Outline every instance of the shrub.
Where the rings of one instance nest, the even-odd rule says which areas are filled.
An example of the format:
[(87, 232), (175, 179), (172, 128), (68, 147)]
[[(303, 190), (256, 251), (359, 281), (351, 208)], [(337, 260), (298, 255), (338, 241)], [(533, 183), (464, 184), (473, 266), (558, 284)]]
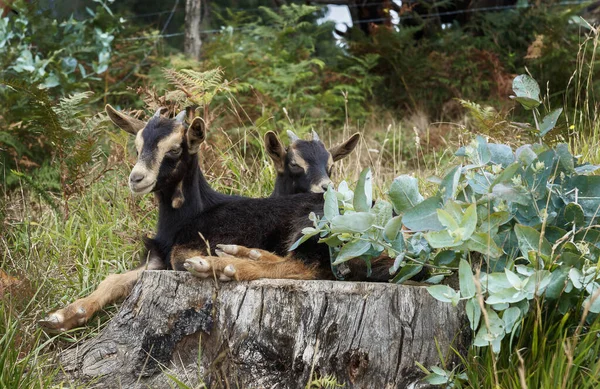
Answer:
[[(333, 27), (331, 23), (315, 24), (318, 7), (291, 4), (280, 8), (278, 14), (265, 7), (260, 7), (261, 16), (236, 14), (225, 28), (203, 47), (207, 68), (218, 66), (224, 69), (226, 79), (239, 81), (239, 93), (235, 97), (245, 111), (244, 122), (248, 119), (257, 124), (266, 123), (273, 117), (277, 125), (285, 127), (294, 121), (296, 130), (302, 132), (302, 127), (307, 128), (315, 124), (326, 123), (338, 124), (344, 122), (347, 111), (353, 119), (362, 119), (368, 112), (368, 102), (378, 78), (370, 73), (377, 60), (377, 55), (357, 56), (345, 56), (332, 38)], [(237, 25), (234, 21), (242, 19), (243, 25)], [(287, 115), (281, 109), (286, 107)]]
[[(503, 339), (518, 335), (523, 320), (531, 310), (534, 298), (563, 315), (582, 308), (591, 322), (600, 311), (600, 274), (598, 267), (600, 256), (600, 176), (592, 175), (600, 166), (578, 163), (565, 143), (550, 147), (540, 142), (521, 146), (515, 151), (505, 144), (489, 143), (479, 135), (472, 143), (456, 152), (465, 162), (454, 167), (440, 180), (437, 193), (425, 199), (419, 192), (416, 178), (401, 176), (394, 180), (388, 192), (389, 200), (377, 200), (373, 206), (369, 169), (363, 171), (353, 193), (343, 181), (336, 190), (330, 187), (325, 195), (324, 215), (321, 219), (311, 214), (315, 227), (306, 228), (298, 244), (315, 235), (330, 246), (332, 266), (337, 277), (343, 278), (345, 261), (358, 256), (368, 262), (382, 254), (396, 259), (389, 273), (394, 275), (393, 282), (401, 283), (428, 268), (430, 275), (426, 283), (439, 284), (447, 275), (458, 271), (459, 291), (447, 285), (433, 285), (427, 289), (436, 299), (456, 305), (463, 300), (471, 329), (477, 333), (472, 344), (478, 347), (490, 346), (495, 353), (499, 353)], [(561, 111), (552, 111), (541, 120), (537, 107), (541, 104), (538, 84), (525, 74), (513, 81), (514, 98), (535, 114), (535, 136), (539, 139), (554, 127)]]

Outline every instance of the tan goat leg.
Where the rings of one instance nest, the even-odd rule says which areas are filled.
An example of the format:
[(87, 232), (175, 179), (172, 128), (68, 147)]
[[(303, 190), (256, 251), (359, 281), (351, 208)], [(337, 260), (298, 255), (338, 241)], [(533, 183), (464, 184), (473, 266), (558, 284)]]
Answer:
[(42, 326), (50, 331), (63, 332), (85, 324), (95, 313), (107, 305), (118, 301), (128, 296), (143, 270), (159, 270), (164, 268), (161, 261), (156, 259), (150, 259), (148, 263), (133, 270), (120, 274), (111, 274), (99, 284), (96, 290), (88, 296), (77, 300), (66, 307), (58, 310), (50, 314), (44, 319), (37, 322)]
[(277, 255), (272, 253), (265, 250), (253, 248), (248, 248), (244, 246), (236, 245), (231, 244), (227, 245), (218, 244), (215, 253), (220, 257), (224, 257), (231, 256), (239, 258), (251, 259), (253, 260), (267, 262), (279, 262), (287, 260), (286, 258)]
[(309, 280), (317, 278), (317, 271), (315, 267), (307, 266), (303, 262), (292, 259), (282, 259), (276, 262), (270, 261), (263, 261), (245, 258), (226, 257), (196, 256), (191, 258), (186, 259), (184, 266), (195, 276), (201, 278), (215, 277), (222, 281), (228, 281), (232, 280), (243, 281), (255, 280), (260, 278), (277, 279), (290, 279)]

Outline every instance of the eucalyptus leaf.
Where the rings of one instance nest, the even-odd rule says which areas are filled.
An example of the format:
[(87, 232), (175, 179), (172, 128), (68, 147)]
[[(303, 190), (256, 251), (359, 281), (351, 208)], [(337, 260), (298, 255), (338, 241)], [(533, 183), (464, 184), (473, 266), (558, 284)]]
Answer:
[(449, 173), (443, 178), (439, 188), (439, 193), (442, 198), (446, 201), (450, 199), (454, 199), (456, 191), (458, 187), (459, 180), (461, 175), (461, 165), (459, 165), (449, 171)]
[(370, 168), (365, 168), (361, 173), (355, 189), (354, 194), (353, 204), (355, 210), (361, 212), (365, 212), (370, 210), (372, 205), (372, 174)]
[(393, 214), (392, 205), (388, 202), (384, 200), (376, 200), (374, 205), (370, 212), (375, 215), (375, 219), (374, 224), (381, 227), (385, 226), (392, 217)]
[(521, 318), (521, 312), (519, 308), (515, 307), (511, 307), (507, 309), (506, 309), (503, 314), (502, 319), (504, 321), (504, 325), (506, 333), (511, 333), (514, 327), (515, 327), (515, 323)]
[(425, 233), (425, 237), (432, 248), (447, 248), (460, 246), (462, 243), (462, 241), (450, 235), (449, 230), (443, 230), (441, 231), (433, 231), (426, 234)]
[(438, 219), (442, 225), (451, 231), (455, 231), (458, 230), (459, 226), (458, 222), (461, 220), (455, 220), (453, 216), (448, 212), (445, 210), (440, 208), (440, 209), (435, 210), (437, 211)]
[(492, 183), (490, 187), (492, 190), (495, 185), (496, 185), (500, 183), (505, 183), (510, 182), (521, 169), (521, 165), (518, 163), (513, 163), (506, 167), (495, 179)]
[(460, 254), (453, 250), (443, 250), (438, 252), (434, 258), (433, 263), (437, 266), (456, 266), (456, 265), (460, 259)]
[(529, 166), (536, 158), (537, 160), (537, 154), (533, 149), (532, 145), (528, 144), (517, 148), (516, 152), (515, 152), (517, 160), (523, 165), (525, 166)]
[(470, 264), (466, 260), (462, 259), (459, 264), (459, 281), (461, 296), (464, 298), (469, 298), (474, 296), (476, 291), (473, 275)]
[(526, 258), (528, 258), (528, 253), (531, 251), (550, 257), (552, 251), (552, 247), (545, 237), (540, 237), (541, 233), (534, 228), (517, 224), (514, 229), (517, 237), (521, 254)]
[(527, 206), (531, 204), (531, 197), (524, 188), (518, 188), (513, 185), (501, 183), (493, 186), (492, 192), (496, 198), (515, 203)]
[(402, 223), (408, 228), (413, 231), (428, 231), (426, 230), (438, 231), (443, 229), (443, 225), (439, 222), (437, 214), (437, 209), (442, 207), (442, 202), (440, 198), (436, 196), (427, 199), (405, 212), (402, 218)]
[(600, 176), (574, 176), (569, 182), (568, 187), (569, 193), (566, 197), (567, 202), (574, 202), (577, 198), (577, 203), (582, 207), (587, 223), (596, 224), (595, 222), (600, 218)]
[(393, 277), (392, 283), (402, 284), (405, 281), (411, 278), (417, 274), (423, 269), (423, 265), (417, 264), (408, 264), (401, 268), (401, 270)]
[(443, 274), (438, 274), (440, 275), (436, 275), (429, 278), (424, 281), (425, 283), (434, 284), (438, 284), (445, 278)]
[(527, 298), (527, 292), (520, 290), (510, 287), (511, 288), (506, 288), (494, 293), (489, 295), (485, 302), (489, 305), (504, 303), (506, 304), (515, 303)]
[(423, 201), (423, 196), (419, 193), (418, 186), (418, 182), (416, 178), (406, 175), (402, 175), (393, 180), (391, 185), (388, 194), (391, 201), (394, 207), (395, 212), (399, 215)]
[(375, 215), (367, 212), (357, 212), (355, 213), (347, 213), (334, 217), (331, 221), (331, 231), (335, 233), (337, 232), (341, 233), (348, 232), (352, 232), (361, 233), (371, 228), (375, 219)]
[(337, 255), (335, 260), (332, 265), (336, 266), (348, 260), (359, 257), (368, 251), (372, 244), (368, 241), (357, 239), (346, 244), (341, 248)]
[(488, 146), (491, 156), (490, 162), (494, 164), (498, 164), (505, 168), (511, 164), (515, 162), (515, 156), (510, 146), (502, 144), (489, 143)]
[(576, 174), (584, 175), (592, 173), (600, 169), (600, 165), (583, 164), (574, 168)]
[(465, 211), (459, 226), (462, 231), (461, 232), (462, 240), (466, 240), (470, 238), (474, 232), (477, 225), (477, 210), (475, 204), (471, 204)]
[(479, 232), (490, 233), (495, 233), (498, 227), (503, 225), (507, 223), (512, 219), (512, 215), (506, 211), (501, 211), (499, 212), (495, 212), (491, 214), (484, 220), (482, 222), (479, 228)]
[(399, 216), (395, 216), (388, 221), (385, 226), (383, 235), (385, 240), (388, 242), (394, 241), (398, 235), (401, 230), (402, 224), (402, 218)]
[(579, 227), (583, 226), (585, 220), (585, 216), (582, 208), (579, 204), (575, 203), (568, 203), (565, 208), (565, 213), (564, 217), (567, 222), (572, 223)]
[(472, 298), (467, 301), (465, 305), (465, 309), (469, 322), (470, 327), (473, 331), (477, 330), (480, 322), (481, 314), (481, 309), (478, 303), (476, 298)]
[(481, 232), (474, 232), (470, 237), (470, 238), (466, 243), (467, 247), (469, 250), (478, 252), (487, 256), (491, 258), (499, 258), (503, 253), (503, 251), (487, 233)]
[(452, 302), (457, 297), (458, 293), (450, 287), (446, 285), (434, 285), (426, 288), (430, 295), (442, 302)]
[(529, 75), (524, 74), (516, 77), (513, 81), (512, 86), (515, 96), (510, 97), (514, 99), (520, 103), (527, 109), (533, 109), (541, 104), (540, 97), (540, 89), (538, 83)]
[(556, 154), (559, 159), (558, 163), (561, 168), (561, 171), (571, 174), (575, 172), (575, 163), (573, 155), (570, 153), (568, 144), (562, 143), (555, 146)]
[(300, 245), (312, 237), (320, 233), (320, 230), (316, 229), (314, 229), (310, 231), (307, 230), (307, 234), (304, 235), (293, 244), (289, 249), (289, 251), (292, 251), (296, 249)]
[(329, 186), (324, 196), (324, 216), (327, 220), (331, 220), (335, 217), (340, 215), (339, 211), (338, 200), (335, 192), (331, 186)]
[(487, 141), (483, 136), (479, 135), (476, 138), (477, 145), (478, 145), (477, 149), (478, 163), (481, 167), (487, 164), (491, 161), (491, 153), (489, 149)]
[(563, 111), (563, 108), (559, 108), (554, 110), (547, 115), (545, 116), (540, 124), (540, 136), (542, 137), (544, 136), (555, 127), (557, 121), (559, 117)]
[(596, 296), (596, 298), (592, 303), (592, 297), (595, 297), (593, 296), (589, 296), (585, 299), (584, 304), (585, 307), (586, 305), (591, 303), (589, 310), (590, 312), (595, 313), (595, 314), (600, 313), (600, 297)]

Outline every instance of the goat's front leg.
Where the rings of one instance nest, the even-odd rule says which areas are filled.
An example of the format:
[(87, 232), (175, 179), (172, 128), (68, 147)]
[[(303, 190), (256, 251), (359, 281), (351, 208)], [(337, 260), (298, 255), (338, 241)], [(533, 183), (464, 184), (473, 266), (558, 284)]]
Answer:
[(279, 262), (284, 261), (287, 259), (272, 253), (265, 250), (253, 248), (248, 248), (244, 246), (231, 244), (223, 245), (225, 244), (217, 244), (215, 252), (219, 257), (233, 257), (249, 259), (258, 261), (271, 262)]
[(300, 261), (294, 259), (278, 257), (279, 261), (273, 261), (273, 256), (265, 261), (258, 260), (250, 258), (240, 258), (232, 256), (219, 257), (205, 256), (196, 256), (185, 260), (184, 267), (194, 275), (199, 278), (204, 278), (215, 277), (222, 281), (228, 281), (232, 280), (243, 281), (255, 280), (260, 278), (277, 279), (291, 279), (308, 280), (317, 278), (317, 272), (316, 267), (307, 265)]
[(165, 268), (159, 259), (152, 258), (145, 264), (135, 269), (121, 274), (112, 274), (102, 281), (94, 292), (88, 296), (77, 300), (66, 307), (58, 310), (50, 314), (44, 319), (37, 322), (43, 327), (54, 332), (63, 332), (85, 324), (95, 313), (107, 305), (120, 300), (128, 296), (143, 270), (160, 270)]

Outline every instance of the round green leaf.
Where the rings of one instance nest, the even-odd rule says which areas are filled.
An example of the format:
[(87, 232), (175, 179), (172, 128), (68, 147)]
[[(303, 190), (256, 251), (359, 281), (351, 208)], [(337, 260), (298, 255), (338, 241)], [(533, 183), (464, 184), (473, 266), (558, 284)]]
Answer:
[(391, 185), (388, 194), (396, 212), (399, 215), (423, 201), (423, 197), (418, 190), (418, 182), (416, 178), (406, 175), (402, 175), (393, 180)]
[(513, 81), (512, 87), (514, 92), (516, 96), (510, 96), (519, 102), (527, 109), (531, 109), (536, 107), (541, 104), (540, 97), (540, 89), (538, 83), (529, 75), (524, 74), (516, 77)]
[(567, 222), (572, 223), (579, 227), (583, 226), (585, 220), (584, 215), (583, 209), (579, 204), (575, 203), (569, 203), (565, 208), (565, 218)]
[(405, 212), (402, 218), (402, 223), (408, 228), (413, 231), (425, 231), (429, 230), (438, 231), (443, 229), (442, 224), (438, 221), (437, 209), (442, 207), (442, 203), (440, 197), (431, 197), (418, 204), (414, 207)]

